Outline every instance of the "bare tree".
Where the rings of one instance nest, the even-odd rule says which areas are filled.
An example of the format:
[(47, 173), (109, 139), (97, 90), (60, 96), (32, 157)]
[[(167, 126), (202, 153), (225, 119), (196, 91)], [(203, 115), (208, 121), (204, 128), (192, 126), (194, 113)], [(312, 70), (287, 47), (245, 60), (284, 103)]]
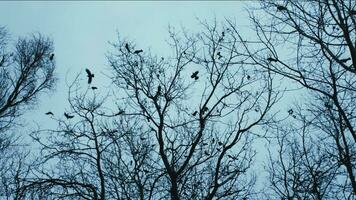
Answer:
[[(346, 174), (349, 180), (345, 186), (345, 190), (351, 186), (355, 195), (356, 189), (354, 170), (354, 162), (350, 152), (355, 152), (354, 144), (356, 140), (355, 123), (355, 112), (356, 106), (354, 102), (355, 94), (356, 33), (355, 29), (356, 25), (356, 3), (352, 1), (341, 1), (337, 0), (327, 1), (320, 0), (308, 1), (293, 1), (287, 0), (277, 2), (273, 1), (263, 2), (257, 12), (251, 12), (251, 17), (258, 37), (258, 41), (243, 42), (249, 61), (295, 82), (304, 89), (306, 94), (310, 94), (314, 98), (308, 108), (310, 112), (302, 114), (314, 117), (313, 124), (326, 134), (332, 143), (329, 143), (339, 155), (337, 159), (342, 159), (342, 165), (346, 170)], [(244, 41), (241, 36), (239, 33), (240, 40)]]
[(8, 47), (10, 39), (8, 32), (4, 27), (0, 27), (0, 199), (11, 199), (14, 195), (15, 191), (21, 186), (20, 176), (25, 176), (28, 171), (27, 152), (25, 152), (13, 130), (17, 125), (15, 119), (20, 116), (28, 109), (37, 102), (38, 96), (41, 92), (47, 91), (53, 87), (55, 79), (53, 73), (55, 65), (54, 61), (49, 58), (53, 51), (53, 45), (51, 40), (38, 34), (27, 38), (19, 38), (14, 49)]

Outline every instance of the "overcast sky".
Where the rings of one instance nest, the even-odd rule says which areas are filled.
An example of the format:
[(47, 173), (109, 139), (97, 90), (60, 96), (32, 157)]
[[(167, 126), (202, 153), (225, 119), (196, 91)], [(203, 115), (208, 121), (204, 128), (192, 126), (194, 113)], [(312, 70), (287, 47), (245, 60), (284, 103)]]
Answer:
[(118, 31), (122, 37), (134, 41), (143, 48), (150, 48), (154, 53), (165, 53), (165, 41), (168, 37), (168, 25), (176, 27), (183, 27), (194, 33), (201, 29), (198, 24), (197, 18), (204, 20), (211, 20), (215, 18), (219, 21), (225, 18), (234, 19), (242, 27), (248, 27), (248, 16), (244, 9), (250, 3), (245, 1), (213, 1), (192, 2), (186, 1), (180, 2), (164, 1), (166, 2), (155, 1), (151, 2), (145, 1), (130, 2), (126, 1), (107, 2), (71, 2), (67, 1), (59, 2), (47, 2), (43, 1), (31, 2), (26, 1), (6, 2), (1, 1), (0, 6), (0, 26), (6, 26), (14, 40), (19, 36), (25, 36), (35, 32), (50, 36), (54, 42), (58, 82), (56, 91), (50, 95), (42, 95), (39, 106), (34, 111), (26, 114), (26, 118), (41, 124), (48, 121), (48, 117), (42, 114), (50, 109), (56, 114), (62, 114), (67, 105), (66, 100), (67, 96), (66, 77), (69, 83), (75, 74), (82, 72), (85, 80), (84, 69), (89, 67), (96, 75), (94, 83), (100, 88), (109, 82), (103, 80), (107, 79), (103, 73), (108, 73), (108, 67), (105, 55), (110, 48), (109, 41), (116, 41)]

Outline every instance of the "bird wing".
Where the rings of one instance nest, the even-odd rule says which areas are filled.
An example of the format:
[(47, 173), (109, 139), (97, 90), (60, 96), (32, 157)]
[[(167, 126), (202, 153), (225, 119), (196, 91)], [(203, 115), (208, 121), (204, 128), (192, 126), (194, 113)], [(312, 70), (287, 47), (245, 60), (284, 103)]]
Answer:
[(91, 77), (91, 71), (89, 69), (85, 69), (85, 70), (89, 77), (90, 75)]

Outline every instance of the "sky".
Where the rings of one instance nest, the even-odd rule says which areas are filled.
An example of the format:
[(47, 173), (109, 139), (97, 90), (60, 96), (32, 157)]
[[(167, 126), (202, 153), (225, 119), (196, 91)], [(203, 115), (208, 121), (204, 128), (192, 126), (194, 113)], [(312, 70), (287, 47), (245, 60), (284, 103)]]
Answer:
[(96, 75), (95, 80), (98, 87), (105, 87), (110, 82), (107, 78), (109, 68), (105, 55), (110, 49), (110, 42), (115, 42), (118, 34), (122, 37), (133, 41), (144, 49), (150, 48), (153, 53), (164, 54), (167, 50), (165, 41), (168, 37), (168, 25), (178, 28), (182, 27), (192, 32), (197, 32), (201, 29), (197, 19), (212, 21), (215, 17), (219, 21), (225, 18), (234, 19), (242, 27), (247, 27), (249, 23), (247, 14), (244, 9), (252, 2), (242, 1), (185, 1), (181, 2), (175, 1), (116, 1), (112, 2), (108, 1), (103, 2), (95, 1), (84, 2), (58, 1), (0, 1), (0, 25), (6, 27), (14, 40), (18, 37), (26, 36), (38, 32), (53, 39), (55, 48), (56, 72), (58, 80), (56, 90), (47, 95), (42, 95), (39, 105), (25, 115), (26, 122), (31, 123), (31, 121), (40, 124), (48, 124), (48, 117), (42, 114), (50, 110), (61, 115), (67, 106), (67, 86), (73, 79), (76, 74), (82, 73), (83, 83), (85, 79), (84, 69), (89, 67)]
[(43, 114), (50, 110), (57, 116), (61, 116), (63, 112), (69, 110), (67, 99), (67, 86), (73, 79), (76, 74), (80, 73), (84, 85), (86, 81), (85, 68), (91, 69), (95, 74), (93, 84), (100, 89), (108, 85), (110, 81), (107, 77), (109, 67), (105, 55), (110, 49), (110, 42), (116, 42), (118, 32), (121, 37), (134, 41), (139, 46), (144, 49), (150, 48), (153, 53), (162, 54), (167, 52), (166, 40), (168, 36), (168, 25), (178, 28), (183, 27), (193, 33), (201, 30), (197, 18), (210, 21), (215, 18), (219, 22), (226, 18), (235, 20), (240, 29), (250, 29), (248, 15), (245, 10), (246, 6), (250, 6), (253, 2), (241, 1), (161, 1), (124, 1), (106, 2), (92, 1), (88, 2), (52, 1), (48, 2), (42, 1), (31, 2), (27, 1), (20, 1), (10, 2), (0, 1), (0, 25), (6, 27), (14, 40), (20, 36), (27, 36), (32, 33), (37, 32), (52, 38), (54, 42), (56, 66), (56, 73), (58, 80), (56, 89), (51, 93), (42, 95), (38, 105), (24, 115), (23, 120), (30, 127), (36, 128), (35, 124), (39, 124), (43, 129), (54, 125), (54, 120)]

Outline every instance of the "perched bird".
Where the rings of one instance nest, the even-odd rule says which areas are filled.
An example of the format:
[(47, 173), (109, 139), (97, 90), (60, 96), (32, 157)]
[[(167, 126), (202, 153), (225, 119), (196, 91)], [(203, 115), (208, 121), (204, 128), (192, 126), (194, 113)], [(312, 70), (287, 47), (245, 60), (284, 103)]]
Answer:
[(138, 54), (144, 51), (141, 49), (139, 50), (135, 50), (134, 53), (136, 54)]
[(291, 115), (295, 112), (291, 109), (289, 109), (288, 112), (289, 115)]
[(339, 61), (344, 63), (352, 59), (349, 57), (350, 58), (340, 59), (341, 60)]
[(277, 5), (277, 9), (280, 11), (287, 10), (287, 8), (283, 6), (279, 5), (278, 7)]
[(49, 58), (51, 61), (52, 61), (54, 57), (54, 53), (52, 53)]
[(196, 111), (192, 113), (193, 116), (197, 116), (195, 115), (199, 112), (197, 111)]
[(222, 37), (226, 36), (225, 35), (225, 32), (223, 30), (222, 32)]
[(199, 78), (198, 75), (199, 71), (194, 71), (196, 72), (192, 73), (191, 78), (197, 80)]
[(221, 52), (217, 52), (218, 59), (221, 59), (223, 56), (222, 57)]
[(202, 112), (204, 113), (208, 111), (209, 109), (209, 108), (205, 106), (204, 108), (203, 106)]
[(90, 88), (92, 89), (93, 90), (99, 89), (98, 88), (94, 86)]
[(247, 80), (249, 80), (251, 78), (250, 75), (247, 75)]
[(68, 119), (70, 119), (74, 117), (73, 115), (69, 115), (68, 113), (64, 112), (64, 116)]
[(92, 74), (91, 71), (89, 69), (85, 69), (85, 70), (87, 74), (88, 80), (88, 84), (91, 84), (92, 80), (92, 79), (94, 76), (93, 72)]
[(277, 62), (278, 60), (274, 58), (270, 57), (269, 57), (266, 59), (270, 62)]
[(132, 51), (130, 51), (128, 43), (126, 43), (125, 46), (126, 50), (130, 53)]
[(222, 146), (223, 144), (223, 143), (219, 141), (218, 144), (218, 145)]
[(156, 92), (155, 96), (153, 98), (154, 100), (158, 100), (157, 99), (161, 94), (161, 86), (159, 85)]
[(49, 112), (44, 113), (47, 115), (54, 115), (53, 112), (49, 111)]
[(116, 115), (121, 115), (125, 113), (125, 111), (124, 110), (120, 110)]

